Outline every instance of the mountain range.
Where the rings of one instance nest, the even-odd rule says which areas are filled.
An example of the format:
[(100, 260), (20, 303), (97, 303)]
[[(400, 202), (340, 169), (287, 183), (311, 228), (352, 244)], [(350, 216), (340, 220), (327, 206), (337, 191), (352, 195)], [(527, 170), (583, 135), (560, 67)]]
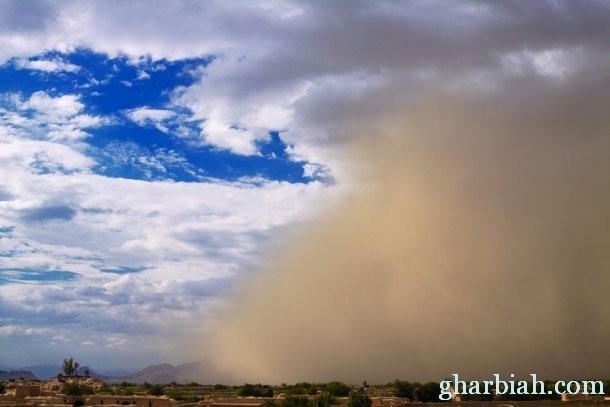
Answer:
[[(160, 384), (174, 382), (180, 383), (197, 382), (206, 384), (225, 383), (233, 383), (235, 380), (211, 367), (204, 361), (182, 364), (175, 366), (167, 363), (149, 366), (141, 370), (134, 372), (123, 370), (98, 370), (85, 366), (81, 366), (78, 371), (78, 375), (84, 375), (87, 369), (92, 377), (96, 377), (108, 383), (118, 383), (123, 382)], [(46, 379), (55, 378), (61, 370), (60, 366), (54, 365), (38, 365), (19, 368), (10, 368), (0, 367), (8, 371), (0, 370), (0, 380), (17, 379), (21, 377), (28, 379)]]

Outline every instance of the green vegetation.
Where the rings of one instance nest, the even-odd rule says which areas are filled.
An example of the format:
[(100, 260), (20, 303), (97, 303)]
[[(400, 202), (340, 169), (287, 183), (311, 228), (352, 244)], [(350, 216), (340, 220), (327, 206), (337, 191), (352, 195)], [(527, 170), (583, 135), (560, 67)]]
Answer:
[(317, 398), (313, 399), (313, 407), (328, 407), (331, 405), (335, 404), (335, 398), (328, 392), (323, 390)]
[(94, 390), (92, 387), (75, 383), (71, 383), (65, 382), (62, 387), (62, 393), (71, 396), (79, 396), (95, 394)]
[(427, 402), (439, 402), (440, 388), (440, 384), (437, 382), (429, 382), (424, 384), (416, 382), (412, 382), (397, 380), (393, 383), (394, 391), (394, 395), (397, 397), (407, 398), (412, 401)]
[(278, 403), (279, 407), (310, 407), (310, 401), (307, 397), (296, 395), (289, 395)]
[(366, 395), (363, 389), (358, 389), (350, 391), (348, 398), (348, 407), (371, 407), (372, 403), (371, 398)]
[(317, 394), (318, 389), (314, 384), (306, 382), (300, 382), (302, 383), (297, 383), (293, 385), (289, 385), (283, 386), (283, 390), (286, 394), (291, 395), (313, 395)]
[(173, 386), (173, 385), (169, 388), (164, 389), (164, 394), (170, 398), (178, 401), (191, 402), (195, 403), (199, 401), (200, 397), (196, 394), (192, 392), (187, 391), (184, 389), (182, 389), (178, 386)]
[(96, 394), (101, 395), (114, 395), (114, 393), (112, 389), (108, 384), (104, 384), (101, 388), (97, 390)]
[(73, 376), (77, 373), (79, 366), (80, 368), (80, 363), (76, 361), (75, 361), (73, 357), (68, 358), (70, 359), (64, 359), (63, 363), (62, 364), (62, 371), (64, 375), (69, 377)]
[(148, 389), (148, 394), (155, 396), (160, 396), (164, 394), (164, 391), (162, 386), (157, 384), (155, 385), (151, 385)]
[(413, 392), (415, 388), (415, 384), (411, 383), (407, 381), (402, 381), (397, 379), (393, 384), (394, 388), (394, 394), (396, 397), (400, 397), (404, 398), (413, 399)]
[(253, 384), (246, 383), (239, 389), (238, 394), (240, 396), (268, 397), (273, 397), (274, 393), (272, 388), (268, 385), (261, 385), (260, 383), (255, 385)]
[(333, 396), (336, 397), (344, 397), (348, 396), (351, 389), (349, 386), (343, 383), (335, 381), (329, 383), (324, 386), (324, 389)]
[(434, 382), (429, 382), (424, 384), (418, 385), (414, 391), (414, 395), (417, 400), (423, 402), (438, 402), (440, 393), (440, 383)]
[[(192, 382), (185, 384), (174, 383), (164, 384), (138, 384), (125, 381), (117, 384), (105, 384), (97, 390), (78, 382), (79, 380), (60, 375), (65, 380), (61, 383), (62, 393), (73, 396), (81, 396), (90, 394), (126, 396), (133, 395), (167, 396), (184, 404), (196, 403), (204, 399), (224, 397), (230, 398), (238, 396), (266, 398), (263, 407), (329, 407), (338, 405), (337, 397), (348, 397), (348, 407), (371, 407), (370, 396), (385, 397), (392, 395), (408, 399), (413, 402), (426, 403), (439, 403), (440, 384), (436, 382), (421, 383), (399, 380), (383, 385), (376, 385), (363, 382), (361, 386), (353, 387), (337, 381), (326, 383), (317, 383), (301, 382), (293, 384), (284, 383), (280, 386), (247, 383), (241, 386), (214, 384), (209, 385)], [(467, 395), (461, 395), (463, 401), (477, 401), (481, 402), (492, 401), (496, 403), (507, 401), (516, 406), (525, 405), (521, 403), (539, 400), (548, 400), (556, 403), (560, 395), (553, 394), (531, 395)], [(553, 390), (555, 381), (545, 381), (546, 390)], [(277, 393), (283, 393), (285, 398), (271, 399)], [(610, 381), (603, 381), (605, 389), (610, 388)], [(0, 395), (7, 383), (0, 382)], [(582, 407), (575, 402), (574, 406)], [(583, 406), (591, 403), (584, 402)]]
[(4, 394), (6, 390), (6, 387), (4, 382), (0, 382), (0, 394)]

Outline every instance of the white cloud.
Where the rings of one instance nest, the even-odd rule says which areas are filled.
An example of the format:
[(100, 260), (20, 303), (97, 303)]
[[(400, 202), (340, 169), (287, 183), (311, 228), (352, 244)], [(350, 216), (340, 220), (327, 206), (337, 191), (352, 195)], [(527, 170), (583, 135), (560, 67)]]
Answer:
[(164, 109), (155, 109), (148, 107), (138, 107), (140, 108), (131, 109), (124, 112), (126, 116), (140, 126), (144, 126), (148, 124), (151, 124), (164, 133), (168, 133), (169, 129), (162, 123), (177, 116), (176, 113), (170, 110)]
[[(56, 331), (66, 331), (65, 341), (55, 340), (68, 345), (85, 341), (94, 341), (104, 347), (118, 337), (129, 337), (131, 342), (143, 330), (155, 334), (146, 344), (152, 348), (174, 324), (186, 323), (199, 313), (203, 304), (221, 295), (229, 288), (230, 280), (214, 281), (241, 273), (260, 256), (264, 242), (273, 236), (275, 230), (311, 214), (311, 209), (329, 190), (316, 182), (308, 185), (270, 182), (257, 186), (238, 183), (234, 184), (148, 182), (106, 177), (84, 173), (36, 175), (16, 163), (12, 171), (0, 173), (0, 182), (16, 199), (0, 203), (0, 217), (15, 228), (10, 236), (0, 239), (0, 251), (11, 254), (0, 261), (0, 268), (70, 271), (79, 275), (74, 280), (33, 285), (9, 284), (0, 286), (0, 297), (16, 309), (15, 318), (22, 321), (21, 329), (44, 329), (51, 323)], [(51, 221), (24, 220), (21, 213), (32, 208), (43, 208), (50, 205), (66, 205), (77, 211), (72, 218)], [(78, 333), (73, 333), (67, 324), (76, 315), (85, 316)], [(101, 271), (126, 267), (146, 269), (121, 275)], [(134, 350), (126, 344), (124, 357)], [(38, 321), (33, 315), (44, 316), (44, 321)], [(154, 360), (154, 355), (146, 353), (147, 360)], [(112, 349), (120, 354), (123, 349)]]
[(76, 142), (88, 137), (87, 129), (99, 127), (110, 121), (99, 116), (94, 116), (81, 113), (85, 107), (78, 95), (70, 94), (52, 96), (44, 91), (38, 91), (31, 94), (29, 98), (23, 101), (21, 94), (0, 95), (8, 102), (4, 108), (0, 108), (0, 125), (4, 125), (7, 129), (11, 128), (13, 133), (18, 132), (27, 137), (34, 137), (39, 136), (51, 140), (61, 142)]
[(37, 91), (32, 94), (28, 100), (18, 105), (19, 110), (34, 109), (40, 114), (50, 119), (50, 121), (57, 122), (74, 116), (80, 112), (84, 106), (79, 100), (78, 95), (63, 95), (56, 97), (49, 96), (45, 91)]
[(48, 73), (64, 72), (68, 72), (72, 73), (77, 72), (80, 68), (79, 66), (69, 63), (58, 58), (48, 59), (30, 60), (18, 59), (16, 62), (16, 66), (21, 69), (27, 69), (40, 71)]

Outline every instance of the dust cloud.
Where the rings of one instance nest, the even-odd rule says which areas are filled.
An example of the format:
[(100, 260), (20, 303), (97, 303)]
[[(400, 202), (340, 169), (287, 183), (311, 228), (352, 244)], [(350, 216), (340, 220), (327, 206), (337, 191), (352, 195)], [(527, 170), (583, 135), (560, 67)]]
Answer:
[(243, 381), (283, 382), (331, 380), (385, 382), (398, 378), (413, 380), (438, 380), (457, 372), (462, 377), (485, 378), (494, 373), (536, 374), (549, 378), (610, 377), (610, 309), (607, 302), (610, 285), (610, 135), (608, 82), (557, 86), (533, 85), (522, 80), (500, 92), (462, 93), (441, 89), (378, 115), (379, 122), (361, 130), (350, 149), (354, 162), (366, 163), (368, 172), (358, 180), (360, 187), (336, 207), (292, 235), (268, 254), (260, 272), (249, 275), (231, 300), (233, 304), (220, 315), (211, 347), (215, 364)]

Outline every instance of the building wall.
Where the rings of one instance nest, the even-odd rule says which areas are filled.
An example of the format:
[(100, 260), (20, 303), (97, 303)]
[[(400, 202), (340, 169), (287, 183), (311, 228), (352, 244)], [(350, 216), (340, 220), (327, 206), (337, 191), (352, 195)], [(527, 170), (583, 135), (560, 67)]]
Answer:
[(40, 386), (38, 385), (17, 385), (15, 388), (15, 397), (18, 398), (32, 397), (36, 397), (40, 396)]
[(90, 406), (118, 405), (122, 405), (140, 407), (170, 407), (170, 399), (163, 397), (152, 397), (130, 396), (94, 396), (86, 398), (85, 405)]

